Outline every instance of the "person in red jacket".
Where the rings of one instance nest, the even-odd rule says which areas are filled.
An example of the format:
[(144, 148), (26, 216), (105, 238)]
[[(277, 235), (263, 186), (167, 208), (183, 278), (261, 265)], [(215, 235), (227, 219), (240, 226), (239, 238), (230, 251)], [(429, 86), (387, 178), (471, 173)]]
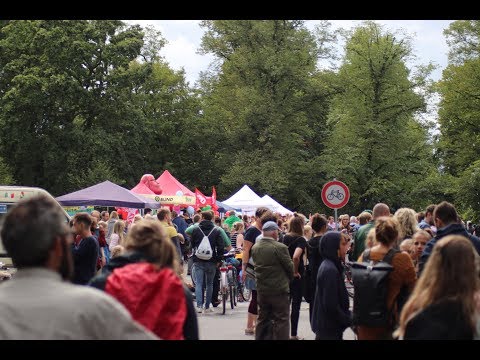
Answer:
[(198, 329), (197, 320), (190, 291), (183, 283), (178, 274), (179, 263), (175, 247), (168, 237), (165, 230), (159, 222), (144, 220), (140, 220), (129, 231), (124, 245), (126, 252), (114, 258), (102, 269), (102, 273), (90, 281), (89, 285), (105, 291), (119, 301), (128, 309), (135, 320), (161, 338), (168, 340), (198, 340)]

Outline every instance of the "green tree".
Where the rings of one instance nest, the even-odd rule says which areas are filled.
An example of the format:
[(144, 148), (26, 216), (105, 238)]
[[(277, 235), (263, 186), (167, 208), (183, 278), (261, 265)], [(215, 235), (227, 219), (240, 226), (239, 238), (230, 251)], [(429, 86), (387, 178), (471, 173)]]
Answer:
[[(217, 59), (217, 73), (204, 75), (202, 86), (204, 93), (204, 125), (210, 125), (212, 144), (209, 148), (214, 170), (210, 179), (214, 185), (220, 182), (219, 197), (226, 196), (248, 182), (256, 192), (269, 194), (292, 208), (313, 209), (319, 202), (320, 169), (312, 167), (312, 158), (321, 147), (322, 138), (316, 135), (323, 132), (330, 89), (324, 84), (328, 75), (318, 72), (315, 66), (321, 50), (315, 38), (305, 27), (303, 21), (272, 20), (264, 21), (243, 20), (239, 21), (217, 21), (203, 21), (202, 25), (206, 30), (202, 43), (202, 53), (213, 53)], [(218, 151), (219, 144), (225, 146), (227, 151)]]
[(56, 194), (61, 194), (108, 179), (130, 187), (135, 185), (143, 173), (160, 172), (165, 168), (184, 169), (182, 158), (177, 150), (189, 145), (185, 135), (189, 124), (198, 112), (198, 98), (186, 84), (183, 71), (173, 71), (158, 53), (166, 42), (159, 32), (137, 26), (127, 26), (119, 20), (36, 21), (11, 21), (1, 26), (0, 47), (0, 142), (0, 154), (12, 170), (13, 175), (21, 184), (41, 186)]
[(438, 88), (441, 98), (439, 113), (440, 136), (439, 150), (445, 172), (455, 178), (455, 202), (463, 216), (475, 216), (477, 221), (480, 217), (480, 209), (478, 205), (478, 189), (480, 185), (478, 175), (480, 152), (480, 79), (478, 75), (480, 71), (480, 21), (461, 20), (453, 22), (444, 32), (450, 47), (449, 56), (449, 64), (443, 72), (442, 80), (438, 83)]
[(335, 177), (349, 185), (351, 192), (351, 199), (345, 211), (355, 213), (367, 208), (372, 208), (374, 204), (381, 201), (387, 203), (394, 209), (405, 206), (419, 207), (418, 198), (412, 195), (432, 171), (434, 165), (432, 148), (428, 142), (428, 127), (415, 119), (415, 114), (425, 110), (425, 96), (428, 92), (427, 76), (431, 70), (430, 66), (419, 68), (417, 72), (412, 74), (406, 63), (412, 53), (410, 40), (384, 30), (375, 22), (366, 22), (354, 30), (347, 39), (344, 59), (339, 71), (339, 81), (343, 87), (342, 92), (335, 96), (329, 116), (328, 125), (330, 133), (320, 166), (324, 166), (329, 179)]
[(0, 184), (5, 185), (10, 185), (14, 183), (14, 182), (13, 178), (11, 174), (11, 170), (9, 168), (5, 163), (3, 159), (3, 158), (0, 157)]

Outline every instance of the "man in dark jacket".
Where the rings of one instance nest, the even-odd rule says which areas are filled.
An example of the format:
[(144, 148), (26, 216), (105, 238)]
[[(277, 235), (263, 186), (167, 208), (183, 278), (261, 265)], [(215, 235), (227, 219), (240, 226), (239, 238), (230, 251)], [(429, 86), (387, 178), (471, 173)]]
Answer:
[(275, 222), (271, 221), (267, 221), (262, 227), (263, 237), (252, 246), (251, 251), (252, 258), (255, 264), (255, 271), (259, 311), (259, 315), (256, 327), (255, 336), (255, 340), (288, 340), (290, 329), (290, 311), (289, 286), (290, 282), (293, 278), (293, 262), (291, 258), (286, 245), (278, 242), (279, 228)]
[(343, 276), (343, 267), (340, 259), (344, 259), (349, 245), (349, 241), (348, 237), (336, 231), (326, 232), (319, 246), (324, 259), (319, 267), (317, 278), (317, 287), (314, 300), (311, 324), (312, 331), (316, 333), (316, 340), (342, 340), (344, 330), (352, 324), (352, 317), (349, 308), (349, 299)]
[(443, 201), (435, 207), (433, 218), (437, 229), (437, 235), (427, 243), (419, 260), (419, 277), (437, 241), (448, 235), (460, 235), (470, 239), (476, 250), (480, 255), (480, 239), (477, 237), (468, 233), (463, 225), (459, 221), (458, 215), (454, 206), (446, 201)]
[(195, 268), (195, 291), (197, 306), (197, 313), (203, 313), (203, 294), (204, 278), (206, 274), (206, 278), (205, 313), (213, 312), (213, 308), (210, 306), (212, 298), (213, 287), (213, 283), (217, 265), (223, 260), (224, 242), (221, 233), (215, 226), (213, 222), (213, 213), (209, 211), (202, 211), (202, 220), (199, 225), (200, 226), (194, 228), (191, 237), (192, 248), (196, 251), (204, 236), (208, 236), (212, 250), (213, 250), (212, 257), (208, 260), (199, 259), (194, 252), (193, 259), (193, 265)]
[(99, 245), (97, 239), (92, 234), (90, 228), (91, 228), (92, 220), (89, 214), (84, 212), (75, 214), (73, 225), (75, 233), (80, 237), (80, 241), (72, 244), (72, 252), (74, 263), (74, 270), (73, 283), (81, 285), (86, 285), (90, 279), (94, 277), (97, 270), (97, 263), (99, 251)]

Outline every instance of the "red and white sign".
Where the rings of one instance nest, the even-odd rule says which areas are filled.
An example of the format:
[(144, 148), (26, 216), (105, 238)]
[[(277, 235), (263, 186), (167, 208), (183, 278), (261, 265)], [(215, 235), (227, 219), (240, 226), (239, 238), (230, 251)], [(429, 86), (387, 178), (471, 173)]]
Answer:
[(207, 205), (207, 200), (205, 196), (196, 188), (195, 187), (196, 202), (196, 206), (199, 207), (203, 207)]
[(338, 209), (344, 207), (348, 203), (350, 195), (349, 189), (344, 183), (340, 181), (335, 180), (327, 183), (323, 186), (321, 195), (323, 203), (328, 207), (334, 209)]

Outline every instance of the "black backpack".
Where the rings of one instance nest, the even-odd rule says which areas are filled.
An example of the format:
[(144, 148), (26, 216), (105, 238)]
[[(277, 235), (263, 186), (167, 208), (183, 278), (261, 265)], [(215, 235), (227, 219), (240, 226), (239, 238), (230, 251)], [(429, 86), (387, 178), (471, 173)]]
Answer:
[(370, 249), (366, 249), (363, 254), (363, 262), (354, 262), (352, 265), (352, 275), (354, 287), (353, 324), (369, 327), (385, 327), (390, 328), (394, 326), (394, 319), (392, 311), (387, 308), (388, 277), (393, 268), (391, 264), (393, 257), (400, 250), (390, 249), (381, 261), (377, 262), (370, 261)]

